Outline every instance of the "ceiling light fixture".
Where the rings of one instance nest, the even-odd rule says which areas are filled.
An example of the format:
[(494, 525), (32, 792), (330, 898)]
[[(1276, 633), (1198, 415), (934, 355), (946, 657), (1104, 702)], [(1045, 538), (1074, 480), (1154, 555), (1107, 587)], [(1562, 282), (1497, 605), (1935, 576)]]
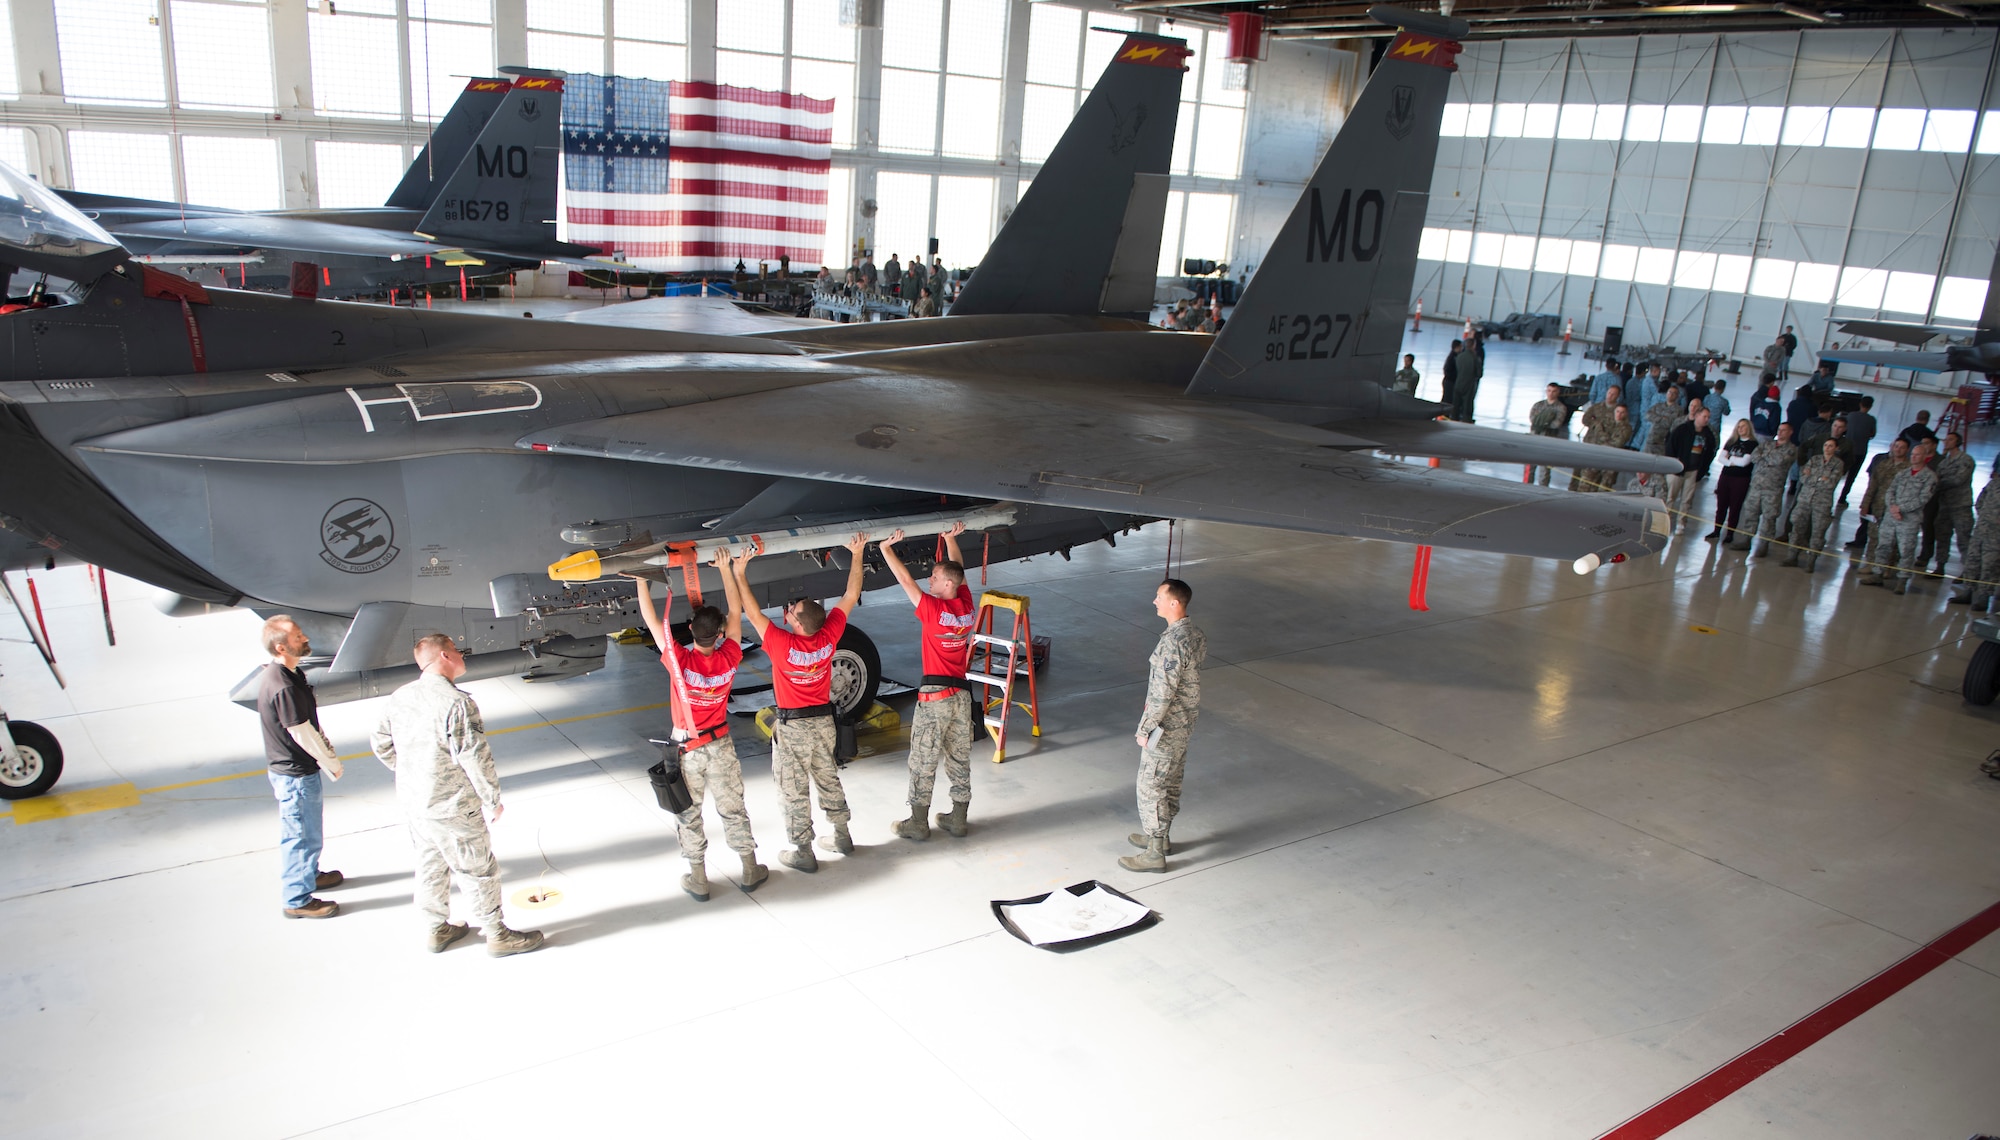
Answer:
[(1963, 7), (1952, 4), (1939, 2), (1939, 0), (1921, 0), (1923, 6), (1932, 10), (1957, 18), (1970, 20), (1974, 18), (1973, 13)]
[(1773, 6), (1775, 11), (1811, 22), (1824, 24), (1828, 22), (1826, 16), (1818, 12), (1788, 4), (1779, 3)]

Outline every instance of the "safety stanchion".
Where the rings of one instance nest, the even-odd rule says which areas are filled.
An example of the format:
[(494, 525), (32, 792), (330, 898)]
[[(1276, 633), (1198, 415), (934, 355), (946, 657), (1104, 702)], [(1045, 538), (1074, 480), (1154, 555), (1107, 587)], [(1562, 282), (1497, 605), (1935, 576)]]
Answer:
[(1412, 334), (1418, 334), (1421, 330), (1421, 322), (1423, 314), (1423, 306), (1422, 299), (1418, 298), (1415, 303), (1413, 317)]
[(1559, 356), (1570, 356), (1569, 346), (1572, 338), (1573, 328), (1573, 319), (1566, 319), (1561, 348), (1558, 353)]

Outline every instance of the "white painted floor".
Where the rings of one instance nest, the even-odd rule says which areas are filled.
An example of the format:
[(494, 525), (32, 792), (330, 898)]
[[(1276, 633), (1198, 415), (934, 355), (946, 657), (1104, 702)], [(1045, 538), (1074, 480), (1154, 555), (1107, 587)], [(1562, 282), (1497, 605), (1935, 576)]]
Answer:
[[(642, 776), (663, 712), (616, 712), (664, 700), (663, 674), (641, 649), (615, 649), (605, 672), (557, 685), (476, 682), (511, 805), (495, 832), (509, 892), (554, 887), (562, 903), (509, 917), (550, 934), (542, 953), (494, 962), (473, 939), (436, 958), (423, 953), (389, 773), (361, 760), (329, 794), (327, 865), (348, 873), (334, 921), (278, 918), (274, 812), (262, 774), (142, 795), (138, 806), (34, 823), (0, 822), (0, 1135), (28, 1137), (428, 1136), (463, 1129), (528, 1135), (945, 1136), (1595, 1137), (2000, 899), (2000, 782), (1979, 775), (2000, 715), (1959, 700), (1969, 617), (1929, 584), (1906, 598), (1859, 587), (1846, 567), (1812, 576), (1682, 538), (1660, 559), (1578, 577), (1560, 564), (1437, 552), (1427, 614), (1407, 609), (1409, 549), (1211, 525), (1181, 531), (1211, 656), (1170, 874), (1155, 878), (1118, 868), (1134, 818), (1131, 732), (1158, 623), (1147, 604), (1166, 549), (1164, 527), (1083, 552), (996, 568), (991, 584), (1032, 594), (1037, 630), (1054, 638), (1038, 743), (1017, 732), (1007, 765), (978, 760), (972, 836), (901, 842), (902, 752), (862, 758), (846, 774), (859, 849), (809, 877), (775, 869), (783, 831), (766, 753), (745, 754), (751, 810), (774, 879), (750, 897), (721, 882), (707, 905), (680, 893), (677, 845)], [(114, 650), (81, 572), (35, 575), (70, 688), (58, 691), (25, 643), (0, 643), (6, 710), (57, 731), (69, 753), (62, 794), (128, 782), (142, 790), (260, 769), (254, 717), (220, 695), (260, 661), (253, 616), (163, 619), (133, 582), (113, 581)], [(2000, 1129), (2000, 939), (1987, 940), (1676, 1131), (1674, 1137), (1959, 1138)], [(1133, 893), (1164, 917), (1153, 930), (1067, 956), (1032, 949), (998, 930), (987, 904), (1095, 877)], [(1575, 374), (1546, 347), (1495, 345), (1478, 419), (1520, 426), (1545, 377)], [(896, 677), (915, 674), (914, 620), (893, 590), (857, 611)], [(324, 710), (336, 747), (361, 752), (380, 701)], [(1898, 427), (1911, 409), (1890, 393), (1877, 413)]]

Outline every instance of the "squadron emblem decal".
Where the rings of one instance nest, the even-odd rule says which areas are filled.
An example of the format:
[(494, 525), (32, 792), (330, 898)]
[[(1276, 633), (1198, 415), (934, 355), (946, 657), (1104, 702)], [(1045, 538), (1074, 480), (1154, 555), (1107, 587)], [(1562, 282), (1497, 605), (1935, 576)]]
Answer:
[(1391, 135), (1399, 141), (1406, 137), (1416, 124), (1415, 106), (1415, 93), (1412, 87), (1399, 85), (1392, 89), (1389, 111), (1385, 118), (1385, 125)]
[(387, 512), (374, 502), (363, 498), (348, 498), (337, 503), (324, 514), (320, 527), (323, 547), (321, 557), (329, 565), (342, 572), (358, 574), (371, 573), (384, 567), (395, 559), (400, 549), (394, 545), (393, 525)]

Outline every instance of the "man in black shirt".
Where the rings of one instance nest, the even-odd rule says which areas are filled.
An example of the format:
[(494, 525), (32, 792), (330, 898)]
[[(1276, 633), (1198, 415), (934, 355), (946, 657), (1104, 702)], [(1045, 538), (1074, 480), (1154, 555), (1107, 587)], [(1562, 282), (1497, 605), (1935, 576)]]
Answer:
[(341, 872), (317, 869), (323, 842), (321, 771), (338, 781), (343, 767), (319, 726), (314, 693), (297, 664), (311, 649), (306, 633), (287, 615), (278, 615), (266, 620), (263, 631), (264, 646), (273, 659), (260, 678), (257, 708), (269, 770), (268, 777), (280, 808), (283, 915), (288, 918), (328, 918), (338, 913), (338, 903), (313, 897), (315, 889), (330, 889), (344, 881)]
[(1930, 414), (1929, 410), (1919, 410), (1913, 423), (1904, 428), (1898, 435), (1913, 451), (1918, 444), (1927, 440), (1935, 444), (1938, 437), (1929, 424)]
[(1462, 341), (1454, 339), (1451, 343), (1447, 358), (1443, 365), (1442, 376), (1443, 376), (1441, 402), (1448, 404), (1454, 404), (1458, 371), (1458, 358), (1462, 348)]
[(1674, 534), (1683, 533), (1691, 515), (1696, 484), (1706, 479), (1718, 445), (1717, 434), (1711, 426), (1708, 408), (1696, 408), (1692, 418), (1683, 421), (1669, 431), (1666, 443), (1666, 454), (1682, 463), (1682, 473), (1668, 477), (1667, 498), (1674, 512)]

